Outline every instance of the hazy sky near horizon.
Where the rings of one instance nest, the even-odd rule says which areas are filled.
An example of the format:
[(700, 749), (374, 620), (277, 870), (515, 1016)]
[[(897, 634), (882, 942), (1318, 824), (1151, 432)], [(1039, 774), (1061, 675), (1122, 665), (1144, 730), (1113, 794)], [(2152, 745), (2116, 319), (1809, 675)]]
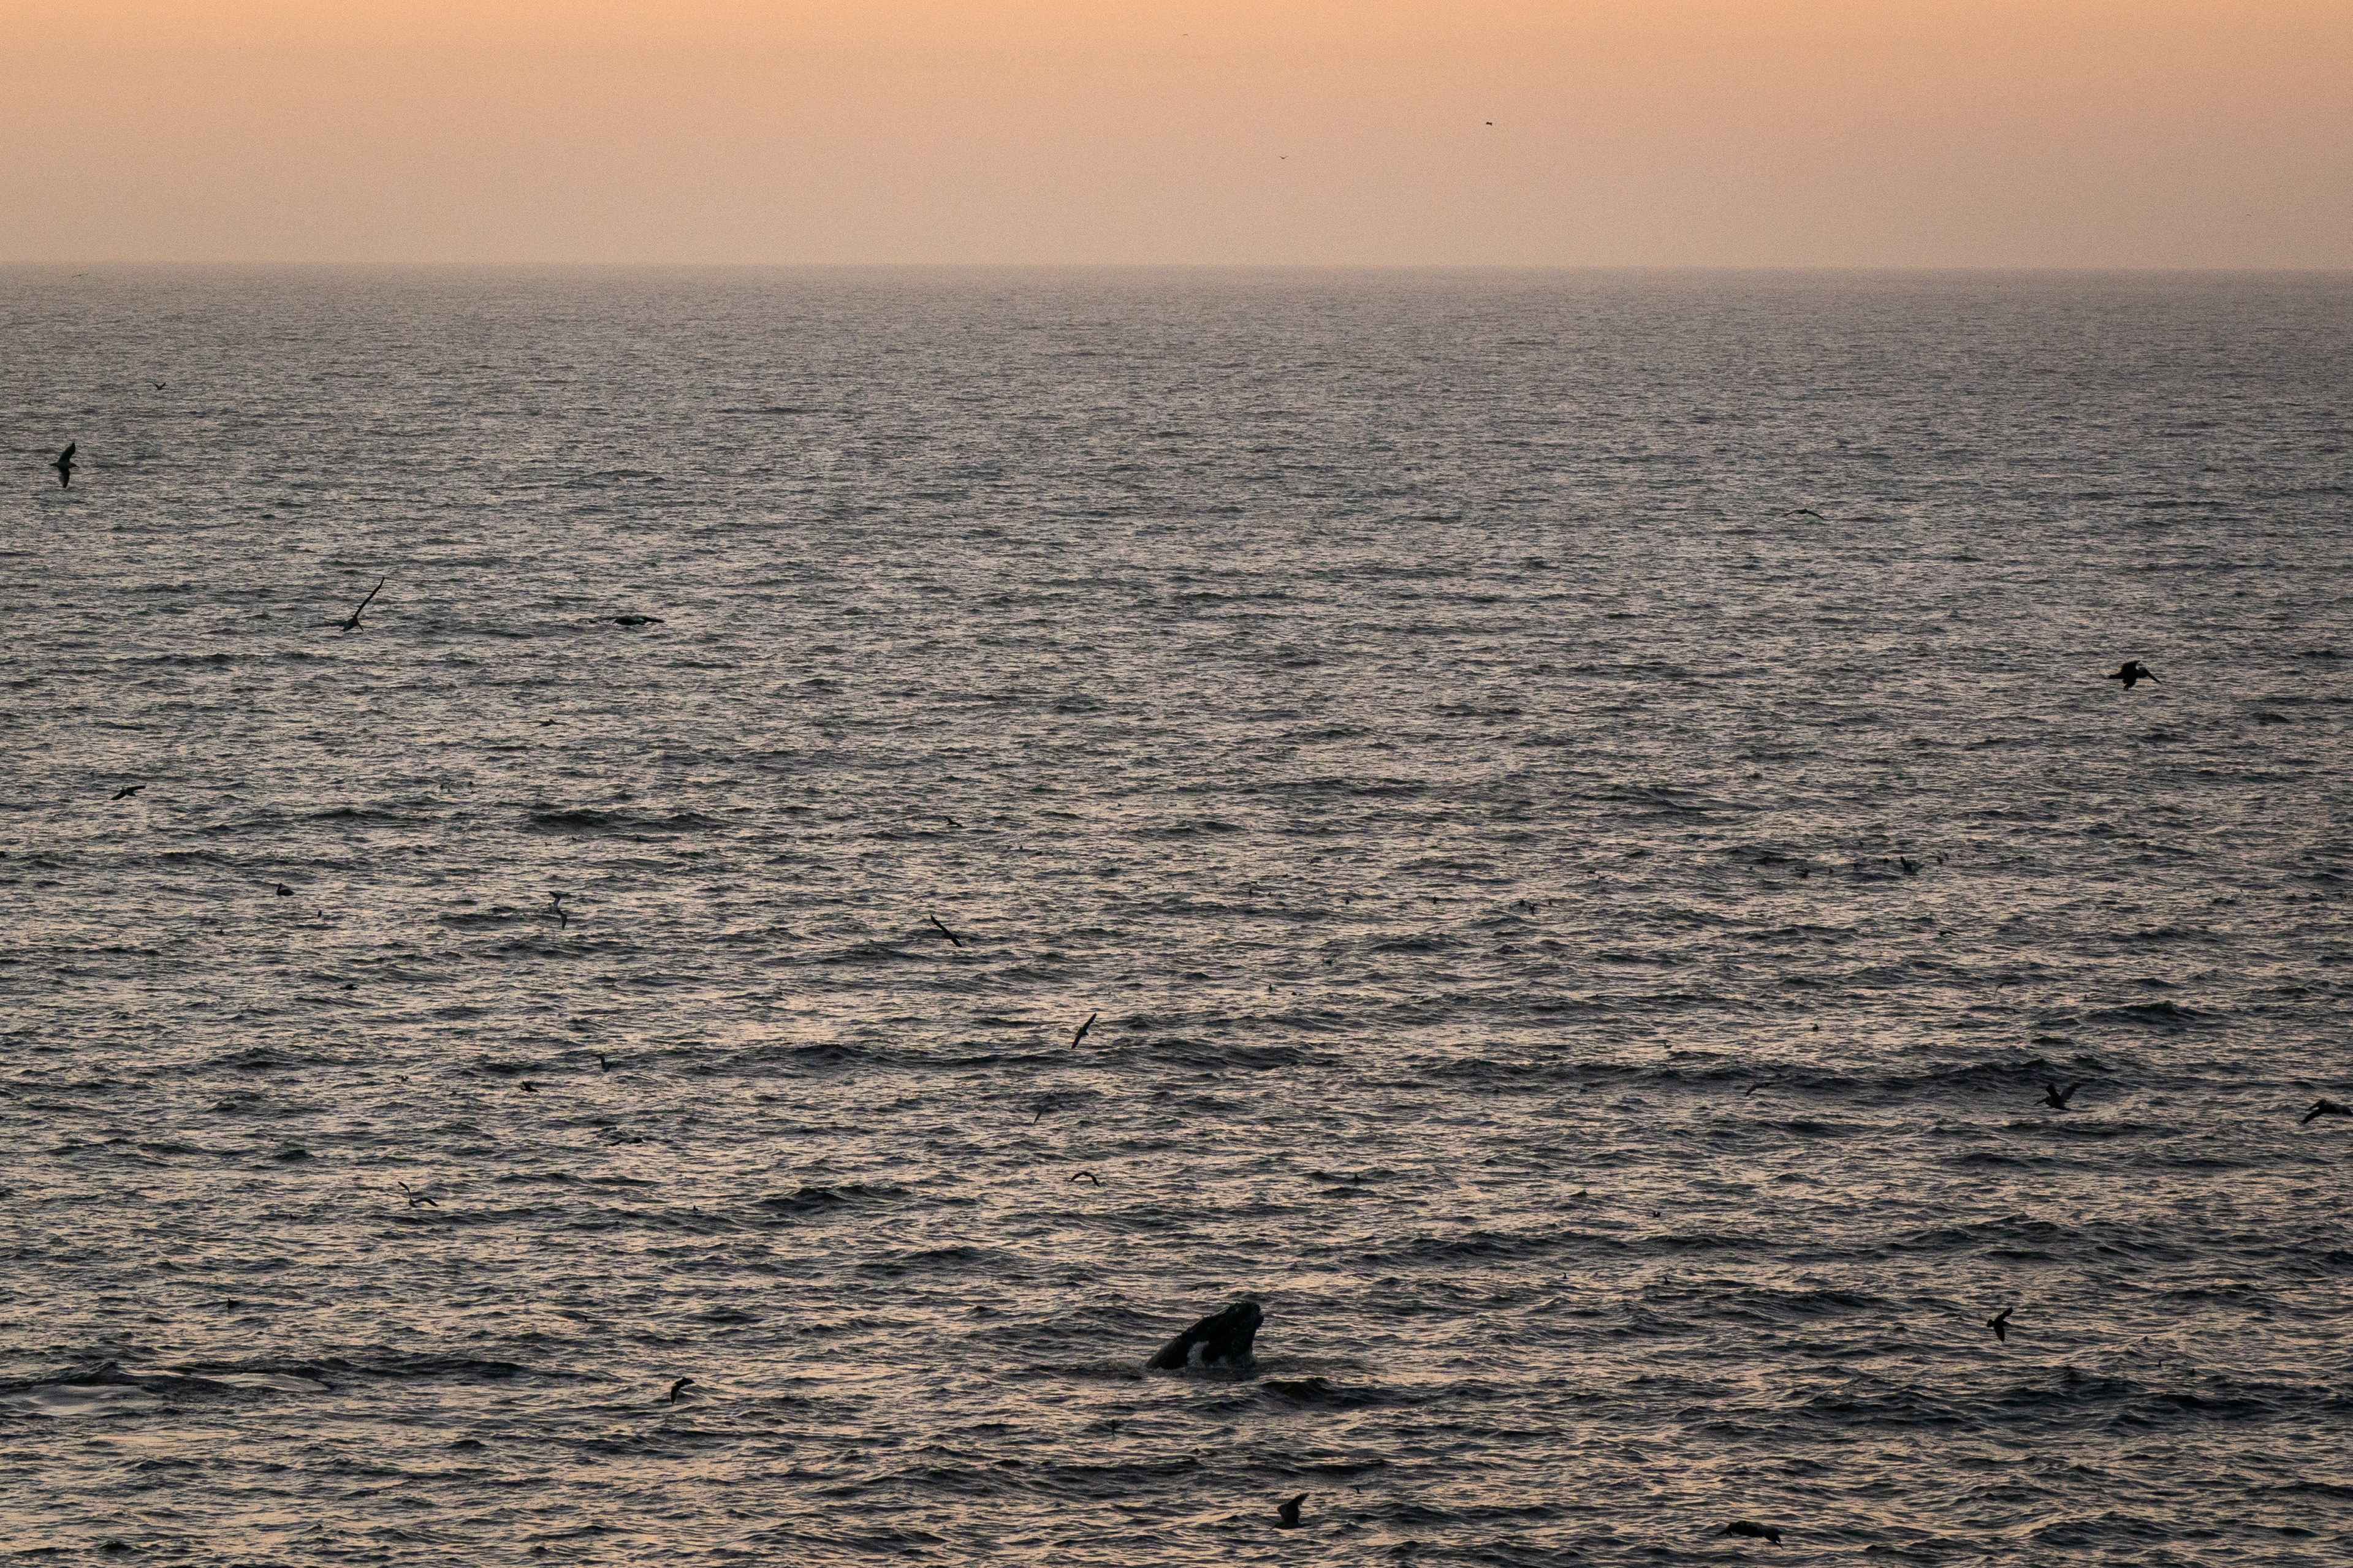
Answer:
[(0, 0), (0, 259), (17, 261), (926, 262), (2348, 268), (2353, 265), (2353, 0), (79, 0), (72, 5)]

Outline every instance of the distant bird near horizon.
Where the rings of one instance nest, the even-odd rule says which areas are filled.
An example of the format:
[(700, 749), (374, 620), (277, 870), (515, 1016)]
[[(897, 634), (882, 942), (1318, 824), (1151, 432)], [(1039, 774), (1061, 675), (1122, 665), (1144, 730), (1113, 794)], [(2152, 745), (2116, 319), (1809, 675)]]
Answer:
[(1278, 1504), (1278, 1527), (1284, 1529), (1297, 1529), (1301, 1523), (1301, 1505), (1311, 1493), (1302, 1492)]
[(2353, 1117), (2353, 1109), (2323, 1096), (2302, 1119), (2300, 1124), (2306, 1124), (2322, 1116)]
[(143, 788), (143, 784), (128, 785), (117, 791), (111, 798), (115, 801), (119, 801), (134, 796)]
[(166, 389), (166, 383), (159, 381), (152, 383), (154, 389), (159, 391)]
[(1099, 1013), (1092, 1013), (1088, 1019), (1076, 1029), (1072, 1037), (1071, 1044), (1074, 1047), (1081, 1044), (1099, 1017)]
[(2121, 681), (2126, 690), (2131, 689), (2139, 679), (2146, 679), (2155, 682), (2158, 678), (2145, 665), (2137, 660), (2126, 660), (2117, 671), (2104, 678)]
[(927, 920), (955, 947), (960, 948), (962, 944), (960, 940), (934, 915), (927, 914)]
[(1781, 1544), (1781, 1536), (1778, 1529), (1746, 1521), (1739, 1521), (1727, 1525), (1719, 1534), (1733, 1535), (1767, 1540), (1777, 1545)]
[(681, 1377), (673, 1382), (669, 1388), (667, 1397), (668, 1403), (674, 1405), (680, 1402), (683, 1391), (694, 1384), (695, 1380), (691, 1377)]
[(67, 447), (51, 465), (59, 474), (61, 489), (69, 489), (72, 471), (75, 466), (74, 459), (79, 442), (72, 442)]
[(2013, 1307), (2006, 1307), (1985, 1321), (1984, 1325), (1992, 1331), (1998, 1342), (2006, 1343), (2009, 1320), (2014, 1310)]
[(388, 579), (381, 576), (379, 582), (370, 592), (354, 610), (341, 625), (341, 630), (347, 631), (357, 628), (361, 624), (361, 616)]
[(2046, 1093), (2042, 1103), (2052, 1108), (2064, 1110), (2071, 1110), (2070, 1100), (2083, 1085), (2081, 1080), (2069, 1085), (2063, 1092), (2054, 1082), (2046, 1084)]

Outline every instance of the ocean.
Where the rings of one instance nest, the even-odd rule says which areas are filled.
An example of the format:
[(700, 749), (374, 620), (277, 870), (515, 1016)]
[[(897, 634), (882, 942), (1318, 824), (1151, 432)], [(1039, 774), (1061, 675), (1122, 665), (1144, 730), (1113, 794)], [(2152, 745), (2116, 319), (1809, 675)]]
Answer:
[[(2353, 1093), (2353, 276), (1098, 271), (162, 271), (0, 269), (0, 1543), (27, 1561), (229, 1563), (2340, 1563), (2353, 1559), (2353, 1120), (2305, 1112)], [(1146, 1373), (1144, 1361), (1188, 1322), (1245, 1298), (1263, 1307), (1254, 1369)]]

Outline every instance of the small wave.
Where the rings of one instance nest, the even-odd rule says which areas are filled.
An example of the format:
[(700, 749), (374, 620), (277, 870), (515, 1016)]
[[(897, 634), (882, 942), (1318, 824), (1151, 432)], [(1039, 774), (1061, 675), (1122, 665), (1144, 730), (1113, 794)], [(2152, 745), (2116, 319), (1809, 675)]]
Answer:
[(797, 1215), (830, 1212), (854, 1207), (863, 1207), (903, 1195), (903, 1190), (893, 1187), (871, 1187), (859, 1184), (847, 1184), (841, 1186), (802, 1185), (790, 1194), (774, 1195), (759, 1200), (755, 1206), (775, 1213)]

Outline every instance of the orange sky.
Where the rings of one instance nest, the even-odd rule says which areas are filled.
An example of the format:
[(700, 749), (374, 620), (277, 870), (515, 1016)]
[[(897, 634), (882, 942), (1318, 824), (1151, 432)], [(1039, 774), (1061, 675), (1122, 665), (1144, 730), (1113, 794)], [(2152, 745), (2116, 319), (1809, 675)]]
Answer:
[(0, 260), (807, 261), (2353, 267), (2353, 0), (0, 0)]

